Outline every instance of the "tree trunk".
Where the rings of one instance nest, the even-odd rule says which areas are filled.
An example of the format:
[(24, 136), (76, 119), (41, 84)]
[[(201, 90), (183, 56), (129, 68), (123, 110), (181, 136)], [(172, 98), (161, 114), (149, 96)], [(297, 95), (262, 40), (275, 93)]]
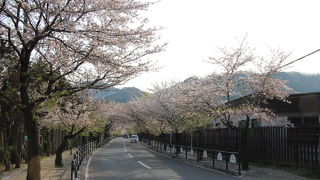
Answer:
[(178, 131), (176, 129), (175, 134), (175, 144), (176, 148), (175, 146), (177, 153), (180, 152), (180, 135)]
[(51, 136), (50, 138), (50, 142), (51, 146), (50, 144), (51, 150), (51, 155), (55, 154), (55, 140), (56, 136), (55, 133), (55, 129), (52, 129), (50, 132)]
[[(67, 149), (68, 144), (68, 140), (70, 140), (77, 136), (80, 133), (87, 128), (84, 128), (80, 130), (77, 133), (73, 134), (72, 135), (72, 131), (69, 135), (65, 135), (63, 138), (62, 142), (59, 146), (56, 151), (55, 166), (58, 167), (63, 167), (62, 159), (62, 155), (63, 151)], [(72, 146), (71, 149), (72, 150)], [(70, 152), (72, 153), (72, 151)]]
[(56, 151), (55, 166), (56, 167), (63, 167), (62, 158), (62, 154), (65, 149), (66, 149), (68, 140), (69, 139), (66, 135), (63, 139), (62, 143), (59, 146)]
[(10, 158), (11, 159), (10, 155), (8, 142), (8, 138), (6, 138), (5, 141), (3, 148), (3, 153), (2, 151), (3, 155), (3, 159), (5, 167), (5, 171), (9, 171), (11, 168), (11, 162)]
[(24, 47), (22, 48), (19, 60), (20, 62), (20, 79), (19, 77), (20, 85), (20, 93), (22, 108), (24, 119), (25, 129), (27, 133), (28, 138), (27, 147), (27, 160), (28, 158), (27, 180), (40, 180), (41, 178), (40, 173), (41, 169), (40, 158), (41, 160), (40, 154), (41, 152), (39, 138), (39, 130), (37, 125), (37, 121), (34, 117), (34, 110), (35, 104), (31, 100), (29, 96), (29, 90), (30, 76), (29, 69), (31, 53), (36, 43), (35, 41), (29, 48)]
[(70, 155), (74, 154), (73, 153), (72, 151), (73, 145), (72, 141), (70, 139), (69, 143)]
[(45, 132), (45, 134), (43, 142), (44, 142), (43, 145), (43, 151), (45, 156), (49, 156), (50, 152), (50, 147), (49, 149), (50, 145), (49, 146), (50, 142), (50, 133), (48, 129), (46, 129)]
[(21, 156), (22, 140), (22, 135), (20, 127), (18, 129), (15, 145), (14, 147), (15, 157), (15, 168), (20, 168), (21, 160)]
[(41, 159), (40, 152), (39, 130), (37, 124), (37, 123), (33, 116), (33, 108), (29, 106), (30, 107), (25, 107), (24, 106), (23, 111), (25, 122), (25, 127), (27, 134), (28, 138), (27, 147), (27, 160), (28, 158), (27, 180), (40, 180), (41, 178), (40, 173), (41, 169), (40, 160)]
[[(5, 171), (9, 171), (11, 169), (11, 165), (10, 156), (8, 155), (7, 157), (7, 154), (4, 158), (5, 167)], [(8, 154), (10, 153), (6, 152), (4, 153)]]
[[(202, 145), (202, 135), (200, 130), (199, 129), (196, 131), (197, 137), (197, 148), (203, 148)], [(200, 149), (198, 149), (197, 152), (197, 161), (199, 161), (203, 160), (202, 155), (202, 153)]]
[(248, 115), (246, 118), (246, 123), (244, 128), (242, 129), (241, 134), (242, 135), (241, 140), (241, 158), (242, 170), (249, 170), (248, 152), (247, 144), (248, 140), (247, 142), (248, 130), (250, 121), (250, 117)]
[(10, 134), (12, 131), (11, 126), (9, 124), (6, 112), (7, 112), (6, 106), (2, 105), (0, 110), (1, 114), (0, 116), (0, 120), (4, 122), (4, 126), (6, 129), (3, 134), (3, 143), (2, 152), (0, 152), (1, 153), (2, 153), (4, 165), (5, 165), (5, 171), (9, 171), (11, 167), (10, 160), (9, 143)]

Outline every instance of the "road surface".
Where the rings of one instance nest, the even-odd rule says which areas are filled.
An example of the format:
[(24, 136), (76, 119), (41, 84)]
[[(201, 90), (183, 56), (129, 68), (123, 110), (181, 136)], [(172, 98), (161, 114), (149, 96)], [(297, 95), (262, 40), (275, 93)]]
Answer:
[(148, 149), (137, 143), (130, 143), (128, 139), (116, 138), (109, 145), (105, 146), (95, 153), (89, 160), (85, 171), (86, 180), (100, 180), (104, 179), (117, 180), (208, 180), (215, 180), (213, 179), (222, 180), (231, 180), (236, 178), (193, 166), (183, 162), (170, 159), (159, 154), (151, 151)]

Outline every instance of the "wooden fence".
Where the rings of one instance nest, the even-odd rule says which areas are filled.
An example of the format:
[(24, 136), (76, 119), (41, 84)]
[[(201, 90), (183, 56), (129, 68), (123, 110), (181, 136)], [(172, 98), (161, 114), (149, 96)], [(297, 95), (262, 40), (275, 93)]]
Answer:
[(241, 134), (238, 130), (222, 129), (206, 129), (190, 134), (187, 133), (183, 134), (176, 134), (174, 133), (155, 136), (148, 134), (140, 134), (141, 138), (153, 139), (164, 143), (202, 148), (216, 150), (231, 152), (239, 152), (241, 160), (241, 154), (240, 150), (244, 144), (247, 144), (246, 151), (247, 157), (250, 162), (268, 162), (278, 164), (292, 165), (298, 167), (308, 168), (314, 170), (320, 170), (319, 162), (320, 160), (320, 146), (319, 148), (320, 140), (320, 127), (299, 127), (295, 128), (277, 127), (260, 127), (249, 129), (247, 137), (247, 143), (242, 142)]

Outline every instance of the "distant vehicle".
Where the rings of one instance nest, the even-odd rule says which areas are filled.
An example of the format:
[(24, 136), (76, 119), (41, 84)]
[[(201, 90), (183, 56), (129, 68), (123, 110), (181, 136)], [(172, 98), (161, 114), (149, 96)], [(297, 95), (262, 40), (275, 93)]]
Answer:
[(130, 136), (128, 134), (124, 134), (123, 137), (124, 138), (126, 139)]
[(131, 138), (131, 142), (134, 143), (139, 141), (139, 139), (138, 135), (132, 135)]

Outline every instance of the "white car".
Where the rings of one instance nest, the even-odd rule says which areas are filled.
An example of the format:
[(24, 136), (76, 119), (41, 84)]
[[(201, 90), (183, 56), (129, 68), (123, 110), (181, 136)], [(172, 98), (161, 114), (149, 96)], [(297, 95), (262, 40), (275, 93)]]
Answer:
[(132, 134), (131, 139), (132, 144), (134, 142), (138, 142), (139, 140), (139, 139), (138, 135), (133, 135)]

